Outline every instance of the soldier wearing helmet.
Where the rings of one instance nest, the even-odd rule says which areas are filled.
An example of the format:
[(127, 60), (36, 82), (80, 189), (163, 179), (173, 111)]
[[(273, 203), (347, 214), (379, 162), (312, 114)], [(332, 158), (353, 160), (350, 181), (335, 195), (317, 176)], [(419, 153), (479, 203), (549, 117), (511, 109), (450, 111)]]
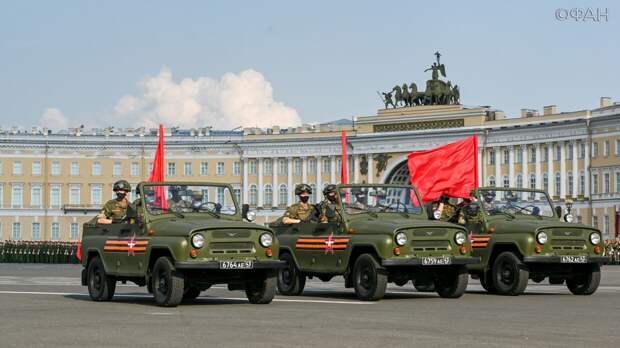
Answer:
[(324, 199), (319, 205), (320, 214), (319, 221), (322, 222), (342, 222), (342, 207), (339, 202), (337, 198), (337, 192), (336, 185), (330, 184), (325, 186), (323, 190)]
[(287, 224), (292, 224), (309, 221), (314, 215), (315, 211), (314, 207), (308, 203), (310, 196), (312, 193), (312, 189), (309, 185), (305, 184), (300, 184), (295, 187), (295, 195), (299, 196), (300, 202), (296, 203), (289, 207), (287, 209), (282, 219), (282, 223)]
[(126, 195), (131, 191), (131, 185), (125, 180), (119, 180), (113, 184), (113, 190), (116, 194), (116, 198), (105, 203), (102, 210), (98, 216), (98, 223), (103, 224), (110, 224), (116, 220), (121, 220), (126, 214), (129, 203)]

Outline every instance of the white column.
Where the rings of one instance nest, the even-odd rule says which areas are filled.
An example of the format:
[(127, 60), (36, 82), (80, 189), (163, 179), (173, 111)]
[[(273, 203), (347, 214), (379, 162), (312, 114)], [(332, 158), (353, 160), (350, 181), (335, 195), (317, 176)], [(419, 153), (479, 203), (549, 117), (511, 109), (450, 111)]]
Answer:
[(257, 167), (258, 173), (258, 206), (261, 207), (264, 205), (264, 193), (263, 172), (263, 158), (258, 158), (258, 169)]
[(249, 203), (249, 194), (248, 196), (249, 190), (248, 169), (248, 167), (249, 163), (247, 158), (243, 158), (242, 160), (243, 168), (243, 203)]
[(494, 155), (495, 159), (495, 167), (496, 187), (502, 187), (501, 168), (501, 161), (500, 163), (501, 156), (500, 158), (501, 152), (501, 148), (499, 147), (495, 147)]
[(360, 160), (359, 155), (353, 155), (354, 165), (353, 171), (354, 169), (353, 176), (353, 183), (357, 184), (360, 183), (359, 173), (360, 165)]
[(515, 168), (514, 163), (515, 161), (514, 146), (509, 146), (509, 175), (508, 173), (509, 180), (509, 184), (510, 188), (515, 186), (514, 182), (515, 172)]
[(535, 144), (535, 152), (536, 160), (535, 164), (536, 178), (536, 189), (541, 189), (542, 187), (542, 176), (541, 169), (542, 171), (541, 164), (541, 159), (542, 161), (541, 155), (540, 144)]
[(578, 195), (578, 190), (580, 179), (580, 177), (578, 169), (578, 145), (579, 145), (577, 141), (573, 141), (572, 143), (573, 147), (572, 156), (572, 164), (573, 180), (573, 184), (572, 195), (575, 199)]
[(272, 207), (277, 207), (278, 205), (279, 189), (278, 183), (277, 166), (278, 159), (279, 158), (275, 157), (271, 159), (272, 163)]
[(547, 172), (548, 176), (548, 194), (553, 197), (555, 194), (554, 189), (555, 191), (554, 185), (555, 177), (554, 179), (553, 158), (554, 154), (553, 143), (548, 143), (547, 145), (548, 157), (548, 168)]
[(585, 150), (584, 167), (585, 179), (584, 196), (586, 197), (590, 197), (590, 179), (591, 175), (590, 166), (590, 155), (591, 157), (590, 149), (590, 145), (588, 140), (586, 138), (585, 143)]
[(330, 183), (332, 184), (336, 184), (336, 157), (332, 155), (331, 157), (330, 155)]
[(321, 199), (322, 199), (321, 195), (322, 189), (322, 183), (321, 179), (322, 173), (322, 162), (321, 164), (322, 157), (320, 156), (316, 156), (316, 190), (315, 195), (316, 199), (316, 203), (320, 203)]
[(293, 204), (293, 197), (294, 193), (293, 182), (293, 161), (291, 157), (289, 157), (285, 160), (287, 160), (287, 178), (288, 196), (287, 205), (289, 206)]
[(565, 142), (560, 142), (560, 176), (561, 180), (560, 191), (560, 199), (565, 199), (566, 197), (566, 188), (567, 184), (566, 175), (566, 159)]
[(308, 183), (307, 170), (307, 157), (303, 157), (301, 158), (302, 162), (302, 183)]
[(367, 178), (367, 182), (368, 184), (372, 184), (374, 180), (373, 165), (373, 161), (372, 154), (367, 154), (367, 173), (368, 177)]
[(529, 188), (529, 179), (528, 174), (529, 176), (528, 165), (528, 160), (529, 154), (527, 150), (527, 145), (523, 145), (521, 148), (522, 154), (522, 177), (523, 187), (525, 188)]
[(484, 179), (482, 176), (482, 169), (484, 165), (482, 157), (482, 153), (483, 149), (482, 148), (478, 148), (477, 152), (478, 160), (477, 159), (478, 166), (477, 170), (478, 180), (479, 186), (485, 186)]

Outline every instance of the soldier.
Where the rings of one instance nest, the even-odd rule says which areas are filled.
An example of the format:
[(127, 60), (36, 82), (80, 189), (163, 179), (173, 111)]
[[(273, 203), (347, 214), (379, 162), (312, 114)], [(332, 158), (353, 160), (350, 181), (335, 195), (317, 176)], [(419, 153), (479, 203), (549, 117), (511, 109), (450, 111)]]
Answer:
[(315, 207), (308, 203), (310, 196), (312, 193), (312, 189), (309, 185), (305, 184), (298, 184), (295, 189), (295, 195), (299, 196), (300, 202), (294, 204), (287, 209), (282, 219), (282, 223), (287, 224), (293, 224), (310, 221), (315, 212)]
[(120, 180), (114, 183), (113, 190), (116, 194), (117, 197), (105, 203), (101, 212), (98, 216), (98, 224), (111, 224), (115, 220), (119, 220), (123, 218), (126, 214), (127, 207), (129, 203), (126, 196), (131, 191), (131, 187), (129, 183), (125, 180)]
[(482, 192), (483, 200), (482, 205), (485, 210), (488, 211), (495, 209), (495, 204), (493, 203), (495, 199), (496, 196), (495, 191), (484, 191)]
[(191, 208), (191, 203), (188, 202), (182, 199), (181, 194), (180, 196), (181, 187), (177, 186), (171, 186), (169, 189), (172, 197), (167, 200), (167, 205), (168, 209), (173, 211), (180, 212), (184, 211), (189, 208)]
[[(454, 205), (450, 204), (448, 195), (442, 194), (438, 200), (433, 202), (431, 206), (432, 206), (433, 217), (438, 220), (447, 221), (452, 220), (455, 214), (457, 209)], [(439, 217), (434, 213), (439, 211)]]
[(367, 201), (367, 194), (366, 190), (362, 189), (358, 189), (353, 192), (354, 196), (355, 196), (356, 200), (352, 207), (359, 210), (365, 210), (368, 208)]
[(342, 207), (339, 202), (337, 198), (337, 194), (336, 185), (331, 184), (326, 186), (323, 190), (324, 200), (320, 203), (319, 207), (320, 213), (320, 222), (342, 222)]

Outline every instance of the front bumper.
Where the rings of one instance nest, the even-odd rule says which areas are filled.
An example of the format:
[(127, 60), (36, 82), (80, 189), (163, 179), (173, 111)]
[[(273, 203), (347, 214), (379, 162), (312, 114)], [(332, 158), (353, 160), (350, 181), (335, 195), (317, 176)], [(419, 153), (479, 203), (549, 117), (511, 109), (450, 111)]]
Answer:
[[(522, 259), (524, 263), (540, 263), (551, 264), (549, 263), (566, 264), (568, 265), (572, 263), (561, 263), (561, 256), (526, 256)], [(593, 263), (604, 264), (610, 262), (610, 257), (604, 256), (588, 256), (587, 261), (588, 264), (595, 264)]]
[[(220, 270), (220, 265), (219, 261), (183, 261), (181, 262), (175, 262), (175, 268), (179, 270)], [(286, 268), (287, 266), (286, 261), (274, 260), (272, 261), (253, 261), (253, 268), (249, 269), (237, 269), (245, 271), (255, 269), (277, 269)], [(228, 269), (226, 271), (233, 271), (235, 270)]]
[(480, 257), (451, 257), (451, 264), (439, 265), (427, 265), (423, 263), (423, 258), (419, 257), (415, 257), (417, 258), (389, 259), (382, 260), (381, 265), (385, 267), (402, 266), (425, 266), (423, 267), (432, 266), (446, 266), (459, 265), (476, 264), (481, 261)]

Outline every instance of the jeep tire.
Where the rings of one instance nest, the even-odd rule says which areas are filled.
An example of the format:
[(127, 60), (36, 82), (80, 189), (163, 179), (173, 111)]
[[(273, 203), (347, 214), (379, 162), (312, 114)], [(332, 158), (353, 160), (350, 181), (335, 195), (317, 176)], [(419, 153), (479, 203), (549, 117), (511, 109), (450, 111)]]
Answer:
[(459, 298), (464, 294), (468, 284), (469, 275), (465, 266), (457, 266), (459, 267), (454, 267), (449, 271), (442, 274), (435, 281), (435, 288), (440, 297), (445, 298)]
[(279, 269), (277, 277), (277, 289), (280, 294), (288, 296), (293, 296), (300, 295), (303, 291), (306, 281), (306, 277), (299, 271), (291, 254), (287, 252), (281, 253), (280, 259), (286, 262), (287, 267)]
[(273, 299), (275, 295), (277, 283), (278, 278), (275, 272), (270, 272), (264, 277), (254, 282), (248, 283), (246, 286), (246, 295), (250, 303), (255, 304), (266, 304), (270, 303)]
[(106, 274), (102, 261), (97, 255), (88, 263), (87, 280), (87, 284), (90, 297), (93, 301), (110, 301), (114, 295), (116, 284), (115, 278)]
[(598, 264), (593, 264), (588, 266), (585, 272), (576, 275), (572, 278), (567, 279), (566, 282), (568, 288), (573, 294), (578, 295), (590, 295), (594, 293), (597, 289), (600, 283), (601, 276), (600, 267)]
[(175, 307), (182, 301), (184, 293), (184, 279), (183, 275), (176, 271), (169, 257), (160, 257), (155, 262), (152, 272), (152, 285), (154, 298), (157, 305), (164, 307)]
[(361, 254), (356, 260), (353, 269), (353, 286), (358, 299), (366, 301), (376, 301), (382, 299), (385, 293), (387, 285), (387, 274), (384, 269), (382, 269), (376, 259), (370, 254)]
[(491, 271), (493, 284), (498, 294), (503, 295), (517, 296), (524, 292), (529, 279), (529, 271), (527, 267), (513, 252), (506, 251), (499, 254), (495, 260)]

